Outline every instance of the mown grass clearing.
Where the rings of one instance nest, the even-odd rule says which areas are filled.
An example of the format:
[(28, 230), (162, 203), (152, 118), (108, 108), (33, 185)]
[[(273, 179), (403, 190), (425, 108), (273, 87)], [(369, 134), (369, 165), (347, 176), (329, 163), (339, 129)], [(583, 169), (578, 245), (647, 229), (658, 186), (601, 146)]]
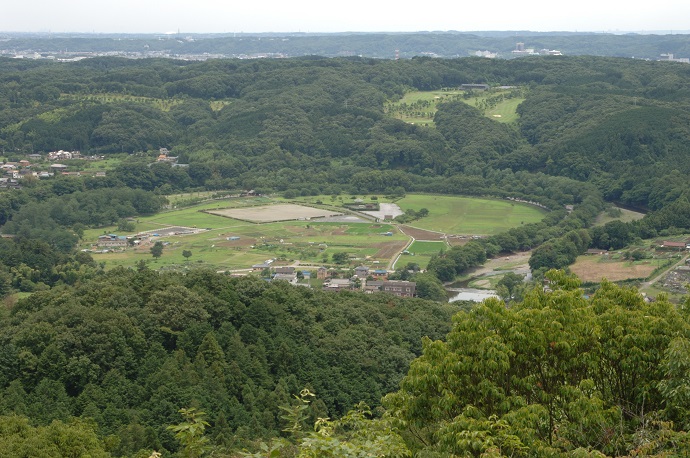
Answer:
[(449, 248), (444, 242), (426, 241), (414, 241), (408, 249), (411, 254), (418, 255), (432, 255), (437, 254)]
[(645, 214), (621, 208), (615, 207), (609, 212), (603, 212), (597, 216), (594, 225), (597, 226), (602, 226), (609, 222), (618, 220), (626, 223), (638, 220), (643, 218)]
[(518, 119), (517, 106), (524, 101), (524, 97), (515, 96), (514, 89), (493, 89), (487, 92), (478, 92), (470, 93), (460, 90), (414, 91), (406, 93), (399, 101), (388, 103), (384, 109), (391, 116), (409, 123), (428, 126), (433, 126), (433, 120), (438, 104), (444, 101), (453, 100), (461, 101), (479, 109), (489, 118), (501, 123), (513, 123)]
[(434, 195), (411, 194), (396, 202), (404, 210), (411, 209), (418, 211), (422, 208), (426, 208), (430, 211), (428, 216), (408, 224), (414, 227), (451, 234), (478, 235), (493, 235), (521, 225), (540, 221), (546, 213), (543, 209), (531, 205), (502, 200)]
[(439, 241), (422, 241), (416, 240), (407, 248), (406, 253), (404, 251), (395, 267), (403, 266), (411, 262), (419, 265), (420, 269), (426, 269), (431, 258), (433, 256), (449, 248), (445, 242)]

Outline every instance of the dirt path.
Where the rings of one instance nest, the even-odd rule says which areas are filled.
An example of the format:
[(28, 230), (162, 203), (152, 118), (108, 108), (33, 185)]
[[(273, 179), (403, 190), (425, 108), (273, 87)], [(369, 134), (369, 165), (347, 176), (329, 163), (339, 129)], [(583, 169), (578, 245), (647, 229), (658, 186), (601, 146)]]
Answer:
[(531, 251), (514, 253), (508, 256), (501, 257), (490, 259), (482, 266), (478, 268), (471, 273), (471, 277), (487, 276), (503, 274), (509, 271), (524, 275), (531, 272), (528, 262), (531, 255)]
[(644, 282), (638, 287), (638, 291), (642, 292), (645, 289), (650, 287), (666, 275), (670, 271), (674, 269), (679, 265), (684, 265), (689, 255), (686, 255), (681, 257), (679, 261), (673, 264), (666, 269), (665, 269), (656, 276), (648, 281)]

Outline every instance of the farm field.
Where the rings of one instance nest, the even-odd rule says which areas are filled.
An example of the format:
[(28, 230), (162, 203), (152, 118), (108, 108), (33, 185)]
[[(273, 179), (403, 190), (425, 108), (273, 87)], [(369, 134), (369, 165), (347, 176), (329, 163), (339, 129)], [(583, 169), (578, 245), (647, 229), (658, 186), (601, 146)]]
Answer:
[(408, 254), (403, 254), (396, 265), (396, 267), (400, 267), (410, 262), (418, 264), (421, 269), (426, 269), (431, 258), (434, 255), (449, 248), (445, 242), (439, 241), (422, 241), (416, 240), (407, 248)]
[(450, 234), (479, 235), (493, 235), (521, 225), (540, 221), (547, 212), (535, 206), (508, 201), (492, 199), (431, 195), (411, 194), (396, 202), (403, 210), (410, 209), (418, 211), (422, 208), (426, 208), (430, 211), (428, 216), (409, 224), (413, 227)]
[(610, 281), (620, 281), (632, 279), (646, 278), (656, 269), (658, 260), (648, 260), (635, 262), (615, 260), (606, 260), (601, 256), (596, 256), (582, 256), (578, 257), (576, 263), (571, 266), (570, 270), (575, 274), (584, 282), (593, 282), (598, 283), (604, 278)]
[[(219, 270), (249, 270), (252, 265), (275, 259), (276, 263), (313, 266), (332, 265), (333, 253), (347, 252), (351, 266), (361, 264), (384, 267), (408, 246), (411, 236), (417, 239), (409, 251), (415, 254), (402, 257), (400, 262), (415, 262), (424, 268), (433, 254), (449, 246), (442, 240), (443, 234), (426, 230), (364, 220), (352, 221), (305, 220), (306, 212), (325, 214), (337, 213), (338, 206), (331, 204), (327, 210), (285, 203), (285, 199), (257, 198), (226, 198), (208, 201), (195, 206), (167, 210), (155, 215), (129, 220), (134, 226), (134, 232), (118, 231), (116, 226), (86, 230), (80, 249), (92, 250), (95, 261), (104, 263), (107, 269), (119, 266), (132, 267), (143, 260), (153, 268), (173, 268), (182, 269), (194, 266), (204, 266)], [(501, 214), (512, 207), (510, 202), (443, 196), (411, 195), (399, 202), (411, 202), (417, 208), (424, 206), (430, 209), (429, 220), (440, 229), (457, 230), (457, 221), (442, 214), (477, 201), (477, 212), (474, 217), (481, 219), (477, 224), (486, 230), (495, 218), (481, 214), (481, 209), (493, 208), (486, 202), (502, 204)], [(105, 252), (94, 245), (100, 235), (113, 233), (119, 235), (131, 236), (144, 232), (137, 246), (109, 249)], [(294, 220), (258, 223), (210, 213), (229, 211), (246, 219), (252, 212), (271, 214), (273, 218), (281, 211)], [(164, 243), (163, 255), (156, 260), (151, 256), (150, 249), (157, 240)], [(541, 218), (541, 212), (522, 204), (514, 205), (534, 212), (535, 221)], [(174, 203), (193, 197), (205, 198), (211, 196), (178, 196)], [(184, 250), (193, 254), (187, 259), (182, 256)], [(342, 201), (349, 202), (351, 198), (345, 197)]]

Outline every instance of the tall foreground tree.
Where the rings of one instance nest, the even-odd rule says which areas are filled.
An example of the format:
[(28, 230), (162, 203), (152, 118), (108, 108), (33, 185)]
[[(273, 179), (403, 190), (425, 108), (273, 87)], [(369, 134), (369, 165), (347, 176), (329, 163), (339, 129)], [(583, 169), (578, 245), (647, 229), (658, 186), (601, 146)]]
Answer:
[(538, 288), (527, 294), (524, 301), (509, 308), (497, 299), (487, 300), (469, 312), (461, 312), (454, 317), (454, 327), (445, 342), (425, 340), (423, 356), (414, 361), (398, 392), (388, 395), (383, 401), (405, 428), (410, 446), (428, 456), (478, 456), (485, 453), (511, 456), (558, 456), (575, 453), (593, 457), (597, 452), (609, 455), (656, 454), (666, 450), (690, 450), (690, 437), (680, 430), (688, 424), (688, 359), (684, 352), (689, 346), (690, 327), (685, 315), (663, 297), (652, 303), (646, 303), (636, 290), (621, 288), (606, 281), (591, 299), (584, 298), (578, 280), (559, 271), (547, 273), (550, 283), (549, 289)]

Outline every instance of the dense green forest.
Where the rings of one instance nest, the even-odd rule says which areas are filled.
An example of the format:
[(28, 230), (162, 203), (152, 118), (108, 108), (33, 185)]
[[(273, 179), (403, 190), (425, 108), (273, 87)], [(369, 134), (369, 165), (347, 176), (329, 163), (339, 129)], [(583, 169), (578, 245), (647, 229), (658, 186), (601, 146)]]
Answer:
[(210, 414), (213, 426), (209, 432), (217, 444), (240, 447), (259, 437), (270, 437), (282, 428), (279, 405), (289, 405), (291, 396), (306, 386), (320, 395), (309, 417), (341, 416), (361, 400), (376, 407), (383, 395), (396, 389), (410, 362), (421, 353), (421, 337), (442, 338), (449, 330), (451, 316), (459, 307), (417, 299), (407, 300), (388, 295), (332, 294), (282, 283), (269, 283), (254, 277), (236, 279), (200, 269), (186, 275), (117, 269), (71, 285), (35, 293), (2, 313), (2, 334), (0, 414), (26, 415), (36, 425), (44, 426), (74, 417), (95, 419), (100, 437), (111, 437), (114, 456), (130, 456), (140, 449), (175, 450), (179, 448), (166, 426), (180, 422), (178, 409), (192, 405)]
[[(185, 456), (236, 456), (238, 449), (261, 450), (248, 456), (657, 456), (689, 451), (687, 382), (689, 331), (687, 304), (679, 309), (662, 297), (649, 304), (635, 291), (605, 282), (592, 298), (584, 298), (576, 279), (556, 270), (548, 273), (550, 290), (536, 288), (510, 307), (494, 298), (464, 311), (426, 301), (384, 295), (332, 294), (249, 278), (235, 279), (208, 271), (185, 275), (117, 270), (73, 287), (59, 287), (21, 300), (2, 316), (0, 431), (4, 446), (0, 456), (149, 456), (153, 450)], [(383, 409), (371, 410), (384, 393)]]
[[(687, 446), (687, 305), (675, 306), (662, 295), (648, 304), (636, 292), (606, 283), (590, 298), (584, 297), (577, 281), (550, 268), (565, 268), (588, 247), (622, 248), (635, 239), (680, 233), (690, 228), (688, 171), (690, 65), (585, 56), (497, 60), (473, 58), (389, 60), (309, 57), (279, 60), (182, 60), (97, 58), (70, 63), (0, 59), (0, 145), (6, 162), (17, 162), (30, 153), (66, 150), (117, 159), (105, 177), (24, 177), (18, 189), (0, 189), (0, 296), (8, 298), (0, 316), (0, 436), (8, 445), (4, 456), (67, 456), (149, 456), (152, 450), (193, 457), (213, 448), (217, 455), (274, 448), (287, 456), (535, 456), (660, 454)], [(105, 270), (90, 255), (73, 249), (85, 230), (161, 211), (170, 192), (228, 189), (300, 195), (437, 193), (512, 198), (536, 202), (550, 210), (543, 220), (447, 250), (431, 259), (428, 269), (437, 281), (447, 281), (499, 254), (533, 249), (529, 267), (551, 286), (525, 286), (510, 304), (493, 300), (474, 306), (345, 292), (335, 294), (194, 269), (186, 274), (156, 272), (146, 268)], [(465, 83), (520, 87), (524, 97), (515, 123), (500, 123), (459, 98), (439, 102), (432, 126), (413, 125), (386, 116), (383, 105), (410, 91), (454, 89)], [(608, 200), (649, 211), (640, 221), (591, 227)], [(178, 163), (156, 162), (160, 148), (167, 148)]]
[[(594, 184), (607, 199), (657, 210), (686, 191), (683, 178), (689, 167), (682, 151), (687, 138), (687, 79), (690, 68), (684, 64), (587, 57), (571, 58), (550, 57), (507, 61), (469, 58), (450, 60), (420, 58), (396, 61), (315, 58), (252, 61), (222, 60), (199, 63), (165, 60), (90, 59), (70, 64), (5, 60), (0, 67), (0, 146), (11, 159), (30, 152), (77, 149), (85, 153), (133, 153), (167, 147), (189, 168), (181, 171), (162, 164), (147, 168), (151, 157), (133, 156), (118, 169), (119, 183), (130, 187), (170, 191), (194, 188), (239, 188), (281, 191), (292, 189), (303, 194), (336, 194), (349, 191), (382, 192), (395, 190), (526, 196), (553, 207), (574, 202), (583, 191), (570, 182), (557, 185), (565, 191), (545, 193), (537, 175), (563, 176)], [(407, 124), (384, 116), (382, 104), (412, 89), (427, 90), (455, 87), (467, 82), (529, 87), (526, 101), (520, 105), (518, 126), (495, 123), (481, 115), (481, 111), (456, 100), (439, 106), (434, 129)]]

